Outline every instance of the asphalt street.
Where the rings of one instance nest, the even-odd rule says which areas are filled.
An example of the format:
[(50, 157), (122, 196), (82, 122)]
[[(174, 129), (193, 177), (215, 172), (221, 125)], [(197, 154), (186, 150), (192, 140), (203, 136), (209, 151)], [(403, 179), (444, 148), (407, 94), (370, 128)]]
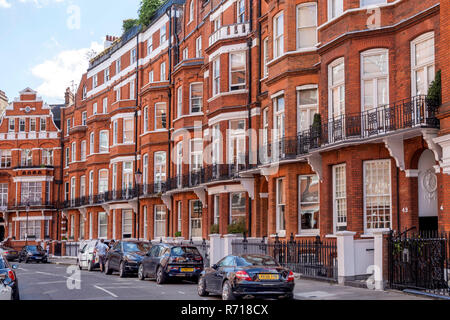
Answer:
[[(194, 282), (180, 281), (157, 286), (156, 281), (150, 280), (140, 281), (134, 276), (120, 278), (117, 273), (106, 275), (98, 271), (89, 272), (85, 270), (80, 271), (75, 265), (70, 266), (54, 264), (28, 264), (23, 263), (18, 264), (17, 275), (19, 282), (20, 295), (22, 300), (219, 300), (220, 296), (206, 297), (199, 297), (197, 293), (197, 286)], [(299, 300), (412, 300), (427, 299), (426, 297), (409, 295), (398, 291), (378, 291), (339, 285), (326, 282), (302, 279), (297, 279), (294, 292), (295, 298)]]

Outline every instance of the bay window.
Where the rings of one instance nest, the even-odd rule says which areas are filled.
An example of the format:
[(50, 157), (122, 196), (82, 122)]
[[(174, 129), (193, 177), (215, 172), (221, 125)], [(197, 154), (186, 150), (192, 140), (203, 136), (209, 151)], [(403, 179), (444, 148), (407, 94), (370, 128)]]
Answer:
[(71, 156), (71, 160), (72, 164), (74, 162), (76, 162), (76, 143), (74, 142), (72, 143)]
[(240, 90), (245, 89), (246, 81), (246, 52), (239, 52), (237, 53), (230, 53), (230, 91)]
[(203, 89), (203, 83), (192, 83), (190, 86), (190, 113), (198, 113), (202, 111)]
[(91, 132), (90, 135), (90, 155), (94, 154), (95, 150), (94, 152), (94, 132)]
[(27, 204), (25, 203), (34, 204), (41, 204), (42, 202), (42, 182), (22, 182), (21, 185), (21, 202)]
[(274, 58), (276, 58), (280, 56), (284, 53), (284, 15), (282, 11), (281, 13), (280, 13), (274, 18), (273, 23), (274, 33), (273, 31), (274, 37), (274, 47), (273, 52)]
[(108, 131), (101, 131), (99, 135), (99, 153), (108, 153), (109, 151), (109, 139), (108, 135), (109, 135)]
[(86, 142), (84, 139), (81, 143), (80, 158), (81, 161), (86, 161)]
[(177, 88), (177, 116), (179, 119), (182, 115), (182, 102), (183, 104), (182, 95), (182, 86), (181, 86)]
[(316, 46), (317, 41), (317, 3), (305, 3), (297, 6), (297, 49), (311, 48)]
[(166, 103), (156, 103), (155, 106), (155, 130), (163, 130), (167, 128), (167, 110)]
[(105, 194), (108, 190), (108, 170), (106, 169), (101, 169), (103, 170), (99, 170), (98, 185), (98, 191), (99, 195), (101, 195)]
[(213, 75), (212, 79), (213, 83), (213, 96), (214, 96), (220, 93), (220, 58), (217, 58), (217, 59), (213, 61)]
[(53, 150), (51, 149), (43, 149), (42, 152), (42, 164), (46, 166), (52, 166), (53, 164)]
[(144, 110), (143, 115), (144, 113), (143, 120), (143, 127), (144, 133), (148, 131), (148, 123), (149, 119), (148, 114), (149, 116), (148, 111), (148, 107), (145, 107)]
[(133, 118), (126, 118), (128, 119), (123, 119), (123, 143), (133, 143), (133, 138), (134, 122)]
[(334, 19), (335, 18), (343, 14), (343, 0), (328, 0), (328, 20)]

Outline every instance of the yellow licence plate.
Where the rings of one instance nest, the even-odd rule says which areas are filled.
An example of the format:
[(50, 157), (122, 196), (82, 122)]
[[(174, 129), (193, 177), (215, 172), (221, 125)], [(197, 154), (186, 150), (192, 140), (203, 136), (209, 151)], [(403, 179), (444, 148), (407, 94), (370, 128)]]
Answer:
[(194, 272), (194, 268), (181, 268), (181, 272)]
[(259, 280), (279, 280), (279, 275), (273, 274), (275, 275), (269, 274), (259, 274), (258, 276)]

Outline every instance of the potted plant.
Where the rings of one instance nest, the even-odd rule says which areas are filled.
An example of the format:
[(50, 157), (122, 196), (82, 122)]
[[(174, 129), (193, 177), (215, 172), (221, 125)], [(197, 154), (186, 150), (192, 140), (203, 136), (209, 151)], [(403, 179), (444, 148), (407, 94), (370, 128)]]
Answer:
[(213, 224), (212, 226), (211, 224), (210, 233), (213, 234), (219, 234), (219, 225), (217, 224)]
[(311, 140), (315, 141), (315, 147), (319, 147), (321, 144), (321, 139), (322, 127), (321, 116), (319, 113), (315, 113), (317, 114), (314, 114), (313, 122), (311, 126)]
[(436, 107), (436, 108), (442, 104), (442, 97), (441, 76), (441, 70), (438, 70), (436, 74), (435, 79), (431, 84), (426, 98), (427, 102), (428, 105)]
[(233, 222), (231, 223), (233, 224), (228, 225), (228, 233), (231, 234), (239, 235), (243, 236), (244, 233), (247, 233), (247, 230), (245, 221), (246, 220), (241, 218)]

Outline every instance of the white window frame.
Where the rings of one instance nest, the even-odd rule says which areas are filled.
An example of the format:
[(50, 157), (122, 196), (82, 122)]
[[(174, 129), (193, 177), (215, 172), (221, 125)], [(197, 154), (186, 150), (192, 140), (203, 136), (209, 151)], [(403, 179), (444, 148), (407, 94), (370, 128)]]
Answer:
[(148, 106), (145, 106), (143, 112), (143, 127), (144, 133), (148, 132), (149, 128), (148, 129), (149, 119), (149, 113)]
[[(203, 210), (203, 206), (200, 200), (190, 200), (189, 203), (189, 237), (193, 239), (195, 238), (199, 238), (202, 237), (193, 236), (192, 231), (192, 227), (193, 219), (199, 220), (198, 219), (199, 218), (192, 218), (193, 205), (192, 204), (197, 201), (200, 202), (200, 203), (202, 207), (202, 212)], [(203, 211), (201, 214), (201, 218), (199, 219), (201, 225), (200, 227), (201, 233), (202, 231), (203, 223), (202, 218), (203, 220)]]
[[(330, 119), (334, 119), (335, 117), (345, 115), (346, 108), (345, 103), (346, 102), (345, 91), (345, 84), (346, 80), (345, 73), (345, 62), (343, 57), (342, 57), (335, 60), (328, 65), (328, 106), (329, 104), (328, 117)], [(343, 87), (344, 97), (339, 96), (341, 101), (343, 101), (344, 105), (343, 110), (339, 109), (339, 113), (337, 116), (333, 111), (334, 107), (333, 100), (333, 90), (341, 86)], [(337, 83), (333, 83), (333, 68), (334, 68), (343, 63), (343, 72), (344, 76), (342, 81)]]
[[(382, 4), (386, 4), (387, 2), (387, 0), (360, 0), (360, 8), (368, 7)], [(369, 4), (363, 3), (366, 1), (372, 1), (375, 3), (367, 3)]]
[[(317, 3), (315, 2), (307, 2), (309, 3), (304, 3), (297, 5), (296, 10), (296, 44), (297, 50), (306, 50), (315, 48), (318, 41), (317, 23), (318, 19), (317, 16), (318, 12), (317, 7)], [(299, 23), (299, 13), (301, 9), (302, 8), (307, 7), (311, 7), (309, 6), (314, 6), (315, 10), (315, 24), (310, 26), (300, 26)], [(312, 28), (314, 27), (315, 29), (315, 44), (312, 46), (301, 46), (300, 30), (303, 29), (308, 28)]]
[(198, 58), (202, 57), (202, 38), (200, 35), (197, 39), (196, 37), (196, 58)]
[(82, 113), (82, 126), (86, 126), (87, 124), (87, 112), (85, 111), (83, 112)]
[[(333, 196), (332, 194), (333, 202), (333, 227), (334, 235), (337, 231), (338, 227), (341, 227), (347, 229), (348, 217), (348, 211), (347, 188), (347, 174), (346, 165), (347, 164), (343, 163), (332, 166), (332, 175), (333, 183), (332, 188)], [(336, 176), (337, 170), (342, 169), (343, 167), (343, 174), (344, 192), (345, 196), (336, 197)], [(338, 222), (338, 213), (337, 202), (343, 199), (343, 203), (345, 203), (345, 222)]]
[[(416, 72), (421, 69), (425, 69), (424, 74), (425, 79), (424, 80), (425, 83), (431, 83), (430, 79), (428, 79), (428, 68), (433, 67), (434, 70), (433, 75), (433, 81), (435, 76), (436, 70), (436, 41), (434, 31), (433, 31), (422, 34), (411, 41), (411, 84), (411, 94), (413, 97), (417, 95), (417, 85)], [(420, 65), (416, 65), (416, 45), (429, 40), (433, 40), (433, 44), (434, 52), (433, 61), (428, 61)]]
[[(273, 57), (274, 59), (279, 57), (283, 55), (284, 51), (284, 13), (285, 12), (281, 11), (273, 18)], [(277, 32), (278, 23), (278, 19), (281, 19), (279, 18), (283, 19), (282, 23), (283, 27), (283, 29), (281, 33)]]
[(118, 143), (118, 120), (114, 120), (113, 123), (113, 145), (117, 145)]
[[(155, 205), (154, 208), (154, 237), (155, 239), (165, 237), (167, 233), (167, 211), (165, 206), (163, 205)], [(158, 217), (157, 213), (159, 209), (160, 211), (161, 209), (161, 213), (164, 209), (164, 219), (157, 219)], [(159, 234), (158, 225), (162, 225), (163, 223), (164, 227), (164, 230), (163, 235)]]
[(268, 76), (268, 70), (269, 54), (269, 50), (268, 46), (269, 42), (269, 37), (266, 37), (263, 41), (263, 78), (269, 77)]
[[(238, 24), (246, 22), (245, 21), (245, 10), (246, 12), (245, 4), (245, 0), (237, 0), (236, 4), (237, 8), (236, 6), (237, 19), (236, 20)], [(242, 11), (240, 10), (243, 9)]]
[[(328, 0), (327, 5), (328, 20), (331, 20), (336, 18), (342, 15), (344, 11), (343, 8), (343, 4), (344, 0)], [(339, 4), (339, 7), (336, 7), (335, 13), (334, 11), (333, 13), (332, 7), (332, 3), (335, 2)]]
[[(392, 227), (392, 212), (393, 208), (392, 201), (392, 178), (391, 159), (378, 159), (380, 160), (363, 161), (363, 185), (364, 217), (364, 230), (365, 234), (371, 234), (375, 231), (389, 231)], [(372, 197), (389, 197), (389, 203), (390, 209), (389, 219), (390, 228), (369, 228), (367, 218), (367, 206), (368, 200), (367, 202), (368, 193), (366, 180), (367, 178), (366, 166), (372, 164), (381, 164), (387, 165), (388, 170), (387, 175), (388, 173), (389, 188), (389, 193), (383, 194), (369, 195)]]
[[(98, 238), (101, 239), (105, 239), (107, 238), (108, 230), (108, 215), (105, 213), (107, 212), (98, 212)], [(107, 223), (101, 224), (101, 218), (104, 217)], [(104, 233), (102, 236), (102, 231), (104, 231)]]
[(189, 6), (189, 20), (188, 24), (189, 24), (193, 21), (194, 17), (194, 0), (191, 0)]
[[(299, 234), (304, 234), (319, 235), (320, 233), (320, 180), (318, 176), (319, 175), (299, 175), (298, 178), (298, 230)], [(319, 207), (319, 220), (317, 224), (317, 228), (311, 229), (303, 230), (301, 226), (301, 221), (302, 211), (301, 209), (303, 204), (315, 204), (317, 203)], [(312, 177), (316, 177), (318, 186), (318, 201), (316, 202), (302, 202), (301, 193), (301, 183), (302, 179), (309, 178), (314, 178)]]
[(221, 90), (220, 85), (221, 80), (220, 75), (220, 57), (213, 61), (213, 73), (212, 71), (213, 90), (212, 95), (215, 96), (219, 94), (220, 94)]
[(92, 132), (90, 134), (90, 155), (94, 154), (95, 152), (95, 134), (96, 133)]
[(161, 45), (167, 40), (166, 33), (166, 26), (165, 24), (161, 27), (160, 32), (160, 45)]
[(162, 82), (167, 81), (166, 76), (167, 76), (166, 73), (166, 63), (164, 62), (162, 62), (160, 66), (160, 81)]
[[(279, 236), (284, 237), (286, 234), (286, 206), (287, 208), (286, 202), (282, 203), (280, 199), (282, 192), (280, 192), (280, 180), (282, 183), (284, 191), (286, 191), (286, 185), (285, 187), (286, 179), (283, 177), (281, 178), (276, 179), (276, 231)], [(283, 227), (281, 222), (281, 208), (284, 207), (284, 229), (281, 227)], [(286, 201), (286, 196), (284, 196), (284, 200)]]
[(102, 112), (103, 114), (107, 114), (108, 112), (108, 98), (106, 97), (104, 98), (103, 99), (102, 108), (103, 106)]
[(151, 35), (150, 37), (147, 41), (147, 54), (149, 55), (153, 50), (153, 38)]
[[(309, 130), (311, 125), (313, 124), (310, 119), (312, 119), (315, 114), (319, 113), (319, 104), (318, 102), (319, 98), (318, 85), (314, 84), (306, 85), (297, 87), (297, 131), (298, 133)], [(317, 102), (314, 104), (301, 104), (300, 95), (301, 97), (301, 91), (306, 91), (308, 90), (316, 90), (316, 94)], [(301, 115), (303, 110), (307, 110), (307, 116), (308, 122), (305, 129), (301, 127)], [(312, 117), (310, 116), (313, 112)]]
[[(360, 60), (361, 70), (361, 112), (375, 110), (379, 107), (384, 105), (389, 104), (389, 49), (378, 48), (380, 49), (373, 49), (362, 52)], [(368, 76), (364, 75), (364, 59), (371, 56), (376, 56), (379, 55), (386, 55), (387, 61), (387, 68), (386, 73), (379, 73)], [(372, 93), (373, 99), (373, 104), (372, 109), (366, 109), (365, 100), (365, 81), (373, 81)], [(378, 100), (378, 82), (383, 79), (386, 80), (386, 95), (387, 101), (385, 104), (381, 104)]]
[[(246, 86), (247, 69), (246, 66), (247, 59), (245, 51), (238, 51), (236, 52), (230, 52), (229, 57), (229, 91), (242, 90), (244, 90)], [(241, 55), (245, 58), (244, 59), (243, 69), (236, 70), (232, 71), (232, 56), (234, 55)], [(241, 72), (244, 71), (244, 82), (242, 83), (237, 83), (233, 84), (232, 81), (232, 73), (235, 72)]]
[[(165, 183), (167, 176), (167, 155), (165, 151), (158, 151), (154, 153), (154, 172), (155, 190), (160, 193), (162, 186), (162, 184)], [(156, 160), (160, 157), (163, 157), (164, 161), (165, 162), (159, 162)]]
[(72, 163), (76, 162), (76, 142), (73, 142), (71, 146), (72, 150), (71, 148), (71, 161)]
[[(133, 118), (124, 118), (123, 121), (123, 143), (126, 144), (133, 144), (134, 142), (134, 135), (133, 137), (134, 129), (134, 122)], [(128, 132), (124, 129), (126, 129), (125, 124), (126, 122), (130, 122), (130, 120), (132, 125), (131, 130), (129, 130), (131, 137), (131, 139), (127, 140), (129, 141), (125, 140), (125, 133)]]
[[(155, 131), (163, 131), (167, 130), (167, 124), (168, 126), (167, 119), (167, 103), (163, 102), (159, 102), (155, 104), (155, 127)], [(164, 105), (165, 115), (165, 125), (164, 127), (163, 122), (164, 116), (158, 116), (157, 112), (158, 110), (158, 106), (161, 106)], [(161, 128), (158, 128), (158, 119), (161, 119)]]
[[(103, 194), (108, 191), (109, 174), (109, 170), (107, 169), (100, 169), (98, 172), (98, 181), (97, 190), (99, 195), (102, 194)], [(103, 181), (101, 177), (102, 175), (102, 173), (106, 173), (106, 179), (105, 177)]]
[[(203, 107), (203, 82), (193, 82), (195, 83), (190, 83), (189, 91), (190, 90), (189, 98), (190, 114), (197, 114), (202, 113)], [(201, 86), (201, 92), (202, 94), (200, 98), (200, 105), (199, 109), (201, 110), (194, 112), (193, 109), (193, 102), (194, 98), (192, 96), (192, 91), (193, 93), (192, 87), (197, 85)]]
[(177, 116), (179, 119), (182, 115), (183, 97), (182, 99), (183, 93), (182, 95), (183, 87), (181, 86), (180, 85), (177, 89)]
[(110, 71), (108, 66), (104, 71), (104, 73), (105, 83), (109, 81), (110, 81)]
[[(109, 153), (109, 131), (105, 130), (103, 130), (99, 132), (99, 153)], [(105, 140), (106, 141), (102, 141), (102, 136)], [(104, 144), (106, 145), (102, 145), (102, 142), (106, 143)]]

